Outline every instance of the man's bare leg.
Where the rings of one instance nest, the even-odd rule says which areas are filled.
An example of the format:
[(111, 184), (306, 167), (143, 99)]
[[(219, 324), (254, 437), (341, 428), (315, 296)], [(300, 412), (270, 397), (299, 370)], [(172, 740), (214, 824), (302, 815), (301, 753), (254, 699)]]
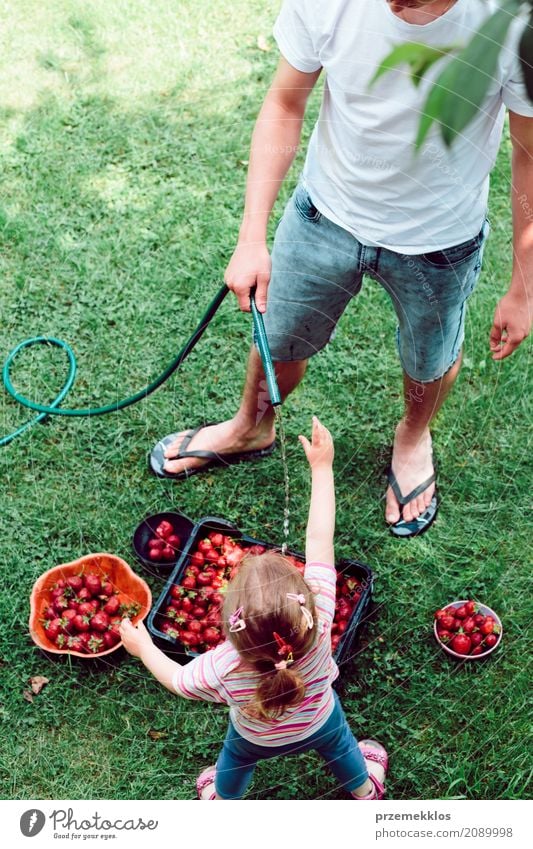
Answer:
[[(393, 451), (392, 468), (402, 493), (406, 495), (431, 475), (433, 471), (431, 434), (428, 426), (437, 413), (454, 383), (459, 372), (461, 363), (461, 355), (458, 360), (441, 379), (428, 383), (420, 383), (413, 380), (404, 373), (404, 391), (405, 413), (396, 428)], [(410, 521), (419, 517), (429, 505), (435, 490), (434, 482), (419, 496), (403, 507), (403, 520)], [(394, 525), (400, 518), (400, 506), (390, 486), (386, 494), (386, 521)]]
[[(186, 450), (206, 450), (224, 454), (264, 448), (271, 444), (275, 436), (274, 425), (274, 412), (269, 400), (268, 391), (260, 357), (255, 347), (251, 347), (243, 395), (239, 410), (232, 419), (203, 429), (197, 434), (188, 446)], [(307, 364), (307, 360), (275, 364), (275, 368), (280, 394), (284, 400), (300, 382), (304, 375)], [(180, 460), (171, 460), (177, 454), (186, 431), (182, 431), (164, 453), (167, 458), (164, 467), (167, 472), (174, 473), (204, 465), (206, 461), (198, 458), (191, 458)]]

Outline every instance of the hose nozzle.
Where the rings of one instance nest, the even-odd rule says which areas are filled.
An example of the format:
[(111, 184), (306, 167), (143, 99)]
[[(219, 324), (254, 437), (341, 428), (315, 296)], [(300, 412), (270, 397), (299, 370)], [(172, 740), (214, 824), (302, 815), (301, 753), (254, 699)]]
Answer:
[(255, 343), (259, 351), (267, 383), (271, 403), (273, 407), (281, 405), (282, 401), (278, 387), (271, 355), (268, 343), (262, 315), (258, 310), (255, 301), (255, 287), (251, 290), (250, 297), (250, 302), (254, 328)]

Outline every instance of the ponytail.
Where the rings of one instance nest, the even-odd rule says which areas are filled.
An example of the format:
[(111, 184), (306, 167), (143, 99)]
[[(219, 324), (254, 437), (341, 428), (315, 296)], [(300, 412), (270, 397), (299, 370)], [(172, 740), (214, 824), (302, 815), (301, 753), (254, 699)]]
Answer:
[(303, 700), (305, 693), (305, 685), (299, 674), (289, 668), (281, 669), (275, 668), (263, 673), (262, 682), (257, 686), (250, 708), (250, 714), (260, 719), (269, 720), (278, 718), (287, 708), (297, 706)]

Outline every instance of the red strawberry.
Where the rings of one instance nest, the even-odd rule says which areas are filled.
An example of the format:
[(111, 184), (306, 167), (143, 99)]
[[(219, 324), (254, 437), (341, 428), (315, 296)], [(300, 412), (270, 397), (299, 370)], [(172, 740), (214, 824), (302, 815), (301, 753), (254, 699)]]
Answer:
[(481, 634), (488, 635), (494, 632), (495, 624), (496, 624), (494, 618), (490, 616), (487, 616), (484, 623), (480, 627)]
[(120, 606), (120, 601), (117, 595), (112, 595), (109, 599), (103, 606), (103, 611), (109, 616), (113, 616), (117, 614), (119, 610)]
[(465, 606), (468, 615), (471, 616), (477, 613), (477, 604), (473, 601), (468, 601)]
[(184, 578), (182, 582), (182, 586), (188, 589), (194, 589), (196, 586), (196, 580), (193, 576), (188, 576)]
[(101, 592), (100, 594), (104, 596), (109, 597), (113, 595), (114, 591), (114, 586), (112, 582), (107, 580), (102, 583)]
[(84, 584), (93, 597), (99, 594), (101, 590), (101, 580), (99, 576), (93, 573), (89, 573), (84, 576)]
[(214, 570), (208, 569), (203, 572), (199, 573), (196, 579), (197, 584), (201, 587), (204, 586), (211, 585), (211, 584), (215, 576)]
[(472, 656), (476, 656), (481, 654), (484, 652), (484, 648), (480, 645), (477, 645), (471, 650), (470, 655)]
[(85, 587), (84, 587), (78, 592), (77, 597), (77, 601), (79, 602), (83, 602), (88, 601), (92, 598), (91, 594), (87, 588)]
[(103, 635), (103, 644), (106, 650), (112, 648), (117, 645), (120, 641), (120, 636), (115, 633), (111, 630), (107, 630)]
[(89, 652), (94, 654), (99, 652), (103, 650), (104, 643), (102, 637), (91, 632), (89, 639), (87, 641), (87, 647)]
[(92, 602), (82, 602), (78, 607), (77, 613), (82, 616), (92, 616), (95, 612)]
[(198, 543), (198, 551), (204, 554), (208, 551), (211, 550), (212, 546), (211, 540), (207, 538), (206, 538)]
[(454, 617), (448, 614), (440, 618), (437, 622), (437, 630), (440, 631), (440, 629), (450, 631), (454, 629), (454, 625), (455, 621)]
[(93, 616), (90, 621), (90, 626), (93, 630), (98, 632), (102, 632), (106, 631), (109, 626), (109, 619), (107, 615), (102, 610)]
[(81, 576), (70, 576), (66, 582), (69, 587), (77, 594), (82, 590), (83, 586), (83, 580)]
[(453, 635), (451, 631), (445, 630), (441, 630), (443, 631), (438, 631), (438, 635), (440, 640), (444, 643), (447, 644), (451, 639)]
[(462, 655), (466, 655), (470, 652), (471, 646), (471, 641), (469, 637), (465, 634), (456, 634), (450, 642), (449, 647), (458, 654)]
[(454, 614), (455, 612), (455, 617), (459, 619), (463, 619), (467, 617), (468, 614), (465, 605), (461, 605), (460, 607), (456, 608), (455, 609)]
[(199, 568), (203, 566), (205, 562), (204, 554), (200, 551), (193, 553), (190, 559), (190, 564)]
[(483, 636), (480, 631), (476, 631), (470, 634), (469, 634), (471, 641), (471, 642), (474, 647), (480, 645), (483, 640)]
[(164, 622), (161, 626), (161, 631), (168, 636), (173, 639), (178, 639), (179, 635), (179, 631), (178, 630), (173, 623), (169, 622)]
[(157, 527), (155, 532), (156, 536), (166, 540), (173, 532), (174, 530), (170, 522), (166, 520), (162, 520)]
[(477, 627), (480, 627), (485, 621), (485, 616), (479, 613), (474, 616), (474, 621)]
[(78, 635), (81, 646), (81, 650), (85, 652), (89, 652), (88, 644), (91, 638), (91, 634), (88, 632), (83, 632)]
[(68, 608), (69, 604), (68, 600), (63, 594), (55, 599), (54, 604), (54, 608), (57, 614), (61, 615), (67, 608)]
[(60, 620), (56, 618), (57, 619), (52, 620), (48, 620), (44, 627), (46, 632), (47, 637), (53, 642), (55, 642), (60, 634), (62, 634), (62, 628)]
[(471, 634), (474, 630), (476, 626), (473, 617), (469, 615), (463, 622), (462, 627), (465, 634)]
[(217, 532), (213, 532), (209, 534), (209, 536), (213, 547), (219, 548), (223, 545), (224, 541), (224, 537), (221, 533)]
[(75, 629), (73, 621), (77, 616), (77, 612), (69, 608), (63, 612), (61, 618), (64, 629), (70, 633)]
[(89, 616), (85, 615), (81, 615), (78, 613), (73, 620), (73, 627), (79, 632), (86, 632), (90, 630), (90, 620)]
[[(216, 644), (219, 640), (221, 635), (219, 630), (213, 627), (209, 627), (204, 630), (202, 636), (203, 640), (206, 644), (211, 645)], [(208, 619), (209, 622), (209, 616)]]
[(200, 644), (200, 640), (199, 635), (188, 630), (180, 631), (180, 639), (183, 644), (190, 647), (194, 647)]
[(69, 649), (75, 651), (84, 651), (84, 645), (81, 640), (79, 634), (74, 636), (70, 636), (67, 641), (66, 646)]
[(489, 633), (485, 638), (484, 643), (487, 649), (492, 648), (497, 644), (498, 640), (498, 635), (494, 633)]

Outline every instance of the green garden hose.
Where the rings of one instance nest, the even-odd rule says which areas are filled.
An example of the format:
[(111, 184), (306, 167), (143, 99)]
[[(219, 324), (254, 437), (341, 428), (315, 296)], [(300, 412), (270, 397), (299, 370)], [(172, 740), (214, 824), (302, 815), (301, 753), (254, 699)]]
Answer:
[[(2, 376), (5, 389), (21, 405), (39, 413), (39, 415), (30, 420), (13, 432), (0, 439), (0, 446), (6, 445), (33, 425), (43, 421), (50, 415), (58, 415), (74, 417), (84, 417), (102, 415), (123, 409), (145, 398), (156, 390), (177, 370), (198, 342), (229, 290), (224, 284), (217, 293), (194, 332), (168, 367), (150, 384), (135, 394), (121, 401), (95, 408), (71, 409), (59, 408), (60, 404), (73, 385), (77, 369), (76, 357), (67, 342), (51, 337), (42, 336), (26, 339), (10, 352), (3, 366)], [(40, 344), (58, 347), (66, 353), (69, 365), (68, 375), (62, 388), (51, 404), (47, 406), (33, 402), (17, 392), (11, 382), (10, 369), (15, 358), (23, 349)]]
[[(85, 417), (102, 415), (123, 409), (147, 397), (163, 384), (180, 366), (196, 345), (230, 289), (224, 284), (216, 294), (197, 327), (180, 351), (177, 356), (159, 376), (143, 389), (121, 401), (95, 408), (70, 409), (59, 406), (73, 385), (77, 369), (77, 362), (73, 351), (67, 343), (53, 337), (38, 336), (24, 340), (10, 352), (3, 366), (2, 377), (4, 386), (9, 395), (21, 405), (39, 413), (16, 430), (0, 439), (0, 446), (5, 446), (33, 425), (43, 421), (50, 415), (59, 415), (73, 417)], [(12, 363), (21, 351), (35, 345), (45, 345), (58, 347), (66, 353), (69, 368), (67, 377), (61, 390), (48, 406), (34, 402), (17, 392), (12, 383), (10, 372)], [(272, 362), (261, 315), (255, 307), (255, 301), (252, 292), (251, 303), (256, 341), (261, 357), (273, 406), (281, 403)]]

